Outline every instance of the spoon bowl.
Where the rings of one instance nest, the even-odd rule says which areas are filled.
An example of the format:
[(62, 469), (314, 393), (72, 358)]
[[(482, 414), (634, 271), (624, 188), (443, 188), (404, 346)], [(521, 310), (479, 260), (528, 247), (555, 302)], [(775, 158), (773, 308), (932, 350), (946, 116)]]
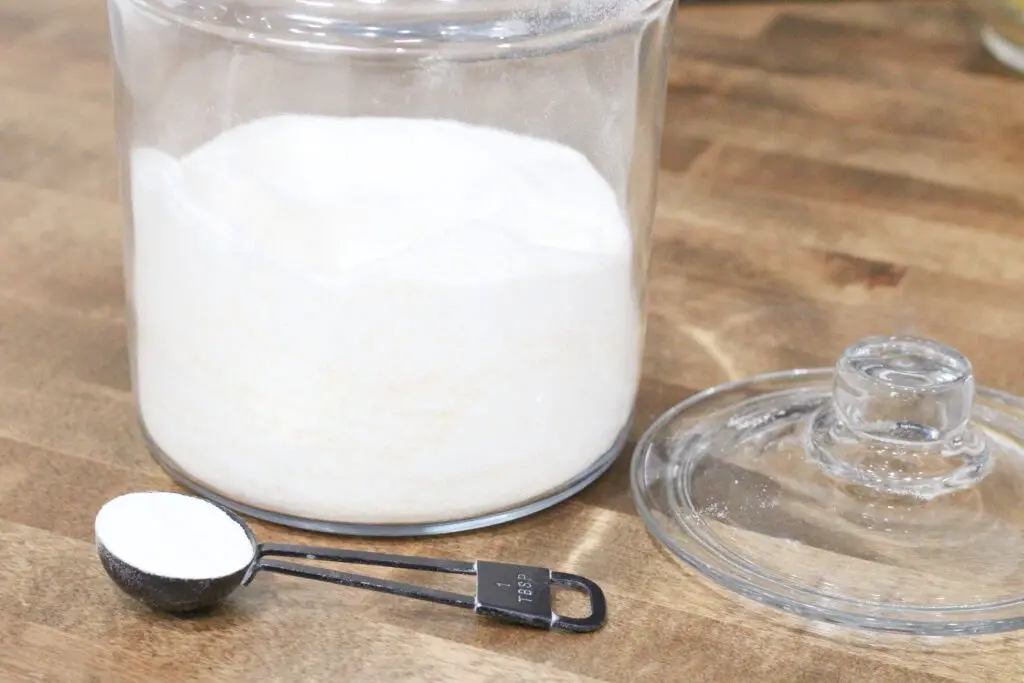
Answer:
[(96, 541), (97, 551), (103, 568), (114, 583), (125, 593), (158, 611), (181, 614), (207, 610), (217, 605), (242, 585), (253, 566), (257, 553), (258, 544), (254, 534), (247, 524), (238, 515), (211, 502), (203, 502), (217, 508), (239, 526), (252, 547), (252, 561), (236, 571), (224, 575), (204, 578), (182, 578), (163, 576), (140, 569), (111, 551), (98, 535)]

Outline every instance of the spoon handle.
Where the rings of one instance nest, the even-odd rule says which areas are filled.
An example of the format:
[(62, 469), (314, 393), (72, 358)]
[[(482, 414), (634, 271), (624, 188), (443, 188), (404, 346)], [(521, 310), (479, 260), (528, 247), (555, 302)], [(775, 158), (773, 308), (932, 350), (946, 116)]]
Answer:
[[(263, 543), (258, 546), (255, 560), (244, 581), (247, 585), (260, 570), (371, 590), (473, 610), (476, 614), (512, 623), (539, 628), (581, 633), (596, 631), (604, 624), (608, 612), (603, 592), (596, 583), (583, 577), (539, 567), (482, 561), (470, 562), (444, 559), (404, 556), (370, 552), (272, 543)], [(275, 556), (477, 576), (477, 596), (468, 596), (411, 584), (274, 559)], [(589, 597), (592, 614), (583, 618), (565, 617), (554, 612), (552, 605), (552, 586), (581, 591)]]
[(475, 562), (387, 554), (334, 548), (316, 547), (268, 542), (259, 544), (256, 557), (277, 556), (331, 561), (347, 563), (458, 574), (471, 575), (475, 573)]
[(381, 592), (469, 609), (474, 609), (474, 602), (471, 597), (396, 581), (388, 580), (297, 563), (265, 558), (259, 560), (255, 570), (281, 574)]

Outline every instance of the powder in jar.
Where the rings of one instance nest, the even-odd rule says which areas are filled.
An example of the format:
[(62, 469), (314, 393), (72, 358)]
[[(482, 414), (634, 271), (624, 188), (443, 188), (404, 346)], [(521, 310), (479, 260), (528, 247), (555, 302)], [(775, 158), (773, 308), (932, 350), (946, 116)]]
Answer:
[(616, 446), (630, 418), (639, 376), (642, 328), (634, 287), (632, 237), (614, 190), (582, 154), (562, 144), (452, 121), (283, 115), (252, 121), (226, 131), (178, 160), (153, 148), (134, 148), (131, 171), (134, 232), (130, 278), (135, 335), (136, 388), (142, 419), (151, 440), (176, 466), (209, 489), (254, 507), (319, 520), (369, 524), (438, 522), (472, 517), (515, 507), (561, 488)]
[(131, 566), (148, 574), (175, 579), (201, 579), (227, 576), (248, 567), (254, 556), (254, 548), (244, 528), (219, 507), (203, 499), (171, 492), (148, 491), (126, 494), (107, 502), (98, 512), (95, 522), (96, 539), (114, 556)]

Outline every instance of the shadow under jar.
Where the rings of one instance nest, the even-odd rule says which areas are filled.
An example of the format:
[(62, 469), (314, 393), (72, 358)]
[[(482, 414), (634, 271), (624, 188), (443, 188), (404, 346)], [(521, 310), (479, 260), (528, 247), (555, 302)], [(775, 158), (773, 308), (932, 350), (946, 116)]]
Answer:
[(109, 7), (118, 80), (117, 108), (126, 226), (126, 276), (134, 392), (148, 444), (164, 468), (190, 488), (253, 516), (320, 531), (380, 535), (438, 534), (508, 521), (558, 503), (595, 480), (619, 454), (630, 427), (643, 346), (645, 287), (674, 3), (670, 0), (238, 0), (111, 0)]

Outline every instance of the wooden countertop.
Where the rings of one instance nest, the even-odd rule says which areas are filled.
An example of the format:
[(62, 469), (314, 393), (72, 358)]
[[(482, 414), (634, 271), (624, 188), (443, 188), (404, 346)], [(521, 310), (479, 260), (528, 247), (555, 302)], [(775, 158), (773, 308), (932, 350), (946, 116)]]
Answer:
[[(464, 611), (266, 575), (212, 617), (187, 620), (160, 617), (120, 597), (94, 556), (91, 521), (101, 503), (120, 492), (172, 486), (144, 450), (132, 413), (124, 336), (119, 231), (105, 11), (100, 0), (7, 0), (0, 14), (0, 681), (551, 681), (1012, 681), (1024, 675), (1024, 639), (1008, 636), (927, 644), (821, 629), (726, 595), (667, 558), (649, 538), (629, 499), (626, 456), (609, 475), (571, 502), (522, 522), (456, 537), (404, 542), (343, 541), (348, 545), (439, 556), (532, 562), (582, 573), (601, 582), (610, 596), (610, 624), (592, 636), (559, 636), (479, 622)], [(680, 12), (667, 116), (646, 373), (639, 405), (638, 434), (660, 412), (698, 388), (761, 371), (831, 363), (844, 345), (869, 332), (909, 331), (936, 336), (968, 353), (982, 382), (1024, 393), (1024, 81), (1013, 78), (982, 53), (970, 15), (953, 1), (687, 7)], [(258, 524), (263, 539), (308, 538)]]

